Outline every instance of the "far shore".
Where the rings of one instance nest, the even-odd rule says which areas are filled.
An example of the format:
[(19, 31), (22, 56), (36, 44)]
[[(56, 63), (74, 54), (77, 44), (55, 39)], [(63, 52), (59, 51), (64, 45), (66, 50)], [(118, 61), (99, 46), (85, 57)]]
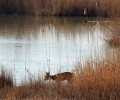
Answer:
[(43, 16), (74, 16), (91, 17), (96, 17), (100, 16), (101, 17), (107, 17), (120, 16), (120, 12), (119, 11), (120, 9), (119, 4), (120, 6), (120, 1), (118, 0), (113, 1), (109, 0), (16, 0), (0, 0), (0, 15), (26, 15)]

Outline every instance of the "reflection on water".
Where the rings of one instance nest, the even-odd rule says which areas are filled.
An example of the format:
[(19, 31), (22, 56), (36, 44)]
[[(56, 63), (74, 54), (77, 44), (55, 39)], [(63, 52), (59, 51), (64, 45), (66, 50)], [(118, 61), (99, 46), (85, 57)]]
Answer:
[[(50, 70), (53, 71), (50, 73), (55, 73), (58, 71), (70, 71), (72, 70), (75, 63), (75, 62), (79, 60), (82, 64), (87, 59), (91, 59), (96, 60), (99, 56), (101, 59), (105, 57), (106, 53), (106, 48), (108, 52), (108, 49), (103, 41), (104, 27), (104, 19), (99, 19), (102, 21), (98, 22), (94, 22), (91, 20), (96, 20), (91, 18), (89, 22), (87, 23), (83, 23), (83, 19), (79, 17), (60, 17), (62, 18), (56, 17), (36, 17), (30, 16), (32, 17), (22, 16), (0, 16), (0, 64), (6, 67), (6, 68), (14, 70), (15, 75), (17, 80), (24, 77), (27, 72), (28, 71), (29, 71), (33, 74), (38, 73), (38, 72), (43, 73)], [(110, 48), (109, 50), (111, 52), (112, 52)]]

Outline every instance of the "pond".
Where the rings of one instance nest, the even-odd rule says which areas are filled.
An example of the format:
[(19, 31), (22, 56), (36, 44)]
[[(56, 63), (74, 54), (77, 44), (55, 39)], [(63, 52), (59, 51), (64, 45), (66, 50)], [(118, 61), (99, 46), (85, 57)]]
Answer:
[[(0, 65), (4, 67), (8, 70), (12, 70), (14, 74), (15, 80), (18, 84), (19, 83), (21, 79), (25, 78), (27, 74), (35, 75), (40, 74), (44, 75), (45, 71), (50, 71), (52, 75), (53, 74), (62, 71), (60, 72), (67, 71), (72, 71), (77, 61), (81, 62), (81, 64), (88, 60), (95, 60), (98, 58), (102, 60), (103, 59), (107, 57), (107, 56), (112, 57), (116, 49), (108, 47), (108, 46), (104, 40), (105, 35), (104, 35), (106, 32), (105, 27), (106, 23), (111, 19), (101, 18), (92, 18), (70, 17), (44, 17), (36, 16), (38, 17), (30, 16), (0, 16)], [(87, 18), (88, 22), (84, 22)]]

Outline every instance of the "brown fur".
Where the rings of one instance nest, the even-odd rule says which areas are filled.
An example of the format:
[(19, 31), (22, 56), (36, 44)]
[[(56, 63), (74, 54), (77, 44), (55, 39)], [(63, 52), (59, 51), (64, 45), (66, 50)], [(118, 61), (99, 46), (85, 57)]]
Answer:
[(74, 75), (74, 73), (68, 72), (58, 73), (55, 75), (50, 75), (50, 73), (46, 72), (45, 79), (43, 80), (50, 80), (50, 79), (58, 81), (62, 81), (67, 80), (69, 83), (71, 81)]

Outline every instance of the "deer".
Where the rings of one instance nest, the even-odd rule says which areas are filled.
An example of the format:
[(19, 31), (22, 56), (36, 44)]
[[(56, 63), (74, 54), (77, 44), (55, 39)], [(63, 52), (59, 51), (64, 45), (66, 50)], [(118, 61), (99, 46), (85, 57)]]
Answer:
[(44, 80), (50, 80), (50, 79), (54, 80), (58, 82), (59, 80), (59, 82), (67, 80), (67, 82), (71, 82), (72, 78), (73, 80), (74, 74), (75, 73), (68, 72), (58, 73), (54, 75), (50, 75), (50, 72), (46, 72), (46, 74)]

